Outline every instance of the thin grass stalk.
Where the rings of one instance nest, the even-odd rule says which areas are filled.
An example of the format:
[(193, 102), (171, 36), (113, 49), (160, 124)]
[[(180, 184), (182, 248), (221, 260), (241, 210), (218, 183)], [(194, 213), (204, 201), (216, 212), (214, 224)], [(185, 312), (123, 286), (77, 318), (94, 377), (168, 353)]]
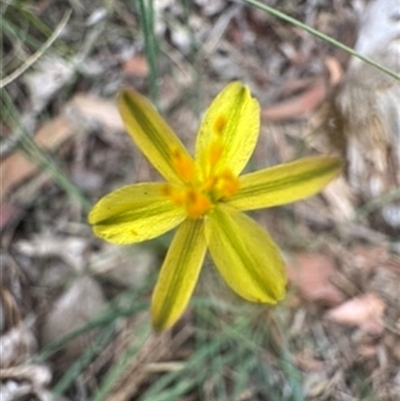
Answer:
[(59, 396), (63, 394), (71, 385), (73, 382), (81, 373), (91, 361), (93, 358), (104, 346), (112, 337), (114, 333), (114, 325), (110, 325), (102, 331), (96, 338), (92, 343), (90, 347), (86, 349), (84, 353), (74, 362), (60, 380), (54, 387), (52, 396), (51, 401), (59, 400)]
[(51, 175), (56, 183), (66, 192), (68, 196), (78, 201), (84, 210), (88, 211), (91, 205), (89, 201), (81, 192), (78, 188), (66, 175), (63, 171), (51, 158), (47, 153), (36, 144), (27, 130), (22, 124), (19, 114), (8, 95), (6, 91), (3, 91), (2, 102), (4, 107), (3, 111), (5, 111), (11, 119), (11, 123), (16, 129), (20, 131), (19, 141), (21, 148), (28, 157)]
[[(209, 344), (205, 347), (200, 347), (198, 351), (195, 352), (186, 363), (184, 368), (180, 371), (175, 371), (163, 376), (148, 389), (139, 399), (139, 401), (152, 401), (156, 399), (155, 396), (163, 392), (176, 381), (179, 385), (179, 380), (183, 377), (191, 382), (190, 386), (184, 386), (185, 390), (188, 390), (194, 386), (201, 378), (199, 374), (199, 366), (203, 366), (207, 359), (213, 356), (221, 346), (221, 344), (229, 338), (229, 330), (225, 330)], [(192, 372), (196, 373), (195, 376), (196, 380), (189, 378)]]
[(194, 111), (197, 117), (201, 117), (202, 111), (201, 100), (203, 95), (204, 89), (202, 83), (202, 76), (197, 65), (197, 61), (196, 59), (198, 55), (199, 45), (192, 27), (190, 23), (190, 14), (193, 10), (193, 2), (190, 0), (181, 0), (184, 12), (184, 19), (189, 38), (190, 46), (190, 50), (188, 55), (188, 59), (192, 65), (193, 87), (192, 91), (196, 97), (194, 104)]
[(282, 322), (282, 316), (276, 314), (274, 320), (276, 324), (276, 328), (279, 332), (279, 336), (282, 342), (281, 353), (281, 358), (280, 362), (288, 378), (291, 387), (292, 393), (292, 397), (293, 401), (304, 401), (304, 397), (302, 389), (301, 380), (301, 373), (297, 368), (292, 357), (290, 350), (287, 333)]
[(256, 0), (242, 0), (242, 2), (266, 12), (282, 20), (302, 29), (303, 30), (320, 39), (340, 49), (357, 58), (390, 76), (397, 80), (400, 80), (400, 76), (393, 71), (382, 65), (376, 62), (370, 58), (359, 53), (349, 47), (327, 35), (326, 35), (311, 27), (301, 22), (296, 19), (291, 17), (284, 13), (279, 11), (272, 7), (266, 5)]
[[(60, 339), (50, 344), (40, 352), (41, 353), (34, 359), (39, 362), (43, 362), (69, 342), (81, 335), (82, 335), (94, 329), (101, 327), (106, 327), (109, 325), (114, 323), (116, 319), (123, 317), (128, 317), (145, 309), (149, 306), (147, 302), (139, 302), (137, 297), (132, 296), (132, 306), (123, 308), (116, 306), (116, 305), (126, 294), (124, 293), (119, 296), (109, 304), (106, 310), (98, 316), (88, 322), (84, 325), (68, 333)], [(129, 294), (131, 291), (127, 291)]]
[(361, 220), (366, 217), (373, 212), (392, 202), (400, 201), (400, 188), (395, 188), (367, 202), (356, 210), (355, 215), (352, 220), (354, 222), (362, 221)]
[(148, 321), (146, 319), (140, 326), (135, 328), (135, 332), (132, 335), (131, 343), (126, 351), (119, 360), (108, 372), (105, 378), (102, 382), (101, 385), (95, 394), (91, 397), (89, 401), (99, 401), (103, 400), (116, 384), (129, 364), (151, 334), (151, 329)]
[(143, 33), (145, 44), (145, 51), (147, 60), (149, 67), (149, 75), (150, 97), (154, 104), (158, 107), (159, 103), (158, 76), (159, 78), (158, 67), (158, 44), (154, 28), (154, 11), (153, 0), (138, 0), (140, 20), (140, 25)]

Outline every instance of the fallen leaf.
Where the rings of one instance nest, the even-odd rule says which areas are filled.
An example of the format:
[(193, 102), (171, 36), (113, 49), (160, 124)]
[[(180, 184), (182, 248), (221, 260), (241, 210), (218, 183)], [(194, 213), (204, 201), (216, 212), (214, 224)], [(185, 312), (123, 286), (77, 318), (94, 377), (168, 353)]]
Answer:
[(326, 255), (320, 254), (303, 254), (299, 253), (293, 255), (287, 266), (288, 276), (291, 283), (298, 288), (302, 296), (307, 300), (311, 302), (318, 302), (326, 305), (333, 306), (341, 304), (345, 299), (344, 295), (331, 281), (336, 272), (336, 266), (332, 258)]
[(375, 345), (367, 344), (360, 344), (357, 350), (359, 355), (367, 359), (375, 357), (377, 354), (377, 348)]
[(315, 110), (322, 102), (326, 97), (328, 90), (327, 84), (324, 78), (320, 77), (320, 78), (315, 79), (314, 83), (303, 93), (299, 95), (282, 101), (274, 105), (263, 108), (261, 115), (265, 119), (269, 121), (281, 121), (286, 119), (290, 119), (303, 116)]
[(382, 333), (384, 329), (384, 326), (382, 316), (385, 310), (386, 306), (384, 301), (374, 293), (367, 293), (357, 297), (356, 297), (347, 301), (341, 305), (328, 311), (325, 316), (329, 320), (340, 324), (360, 327), (364, 331), (372, 335), (378, 335)]
[[(122, 131), (124, 127), (116, 106), (114, 103), (100, 98), (83, 94), (77, 94), (70, 102), (66, 104), (64, 112), (42, 126), (33, 137), (36, 145), (46, 150), (55, 150), (68, 139), (86, 127), (90, 129), (94, 127), (99, 127), (111, 137), (116, 132)], [(0, 175), (2, 178), (0, 196), (0, 201), (4, 199), (11, 191), (23, 182), (34, 175), (39, 169), (38, 165), (33, 161), (29, 160), (25, 155), (19, 153), (15, 153), (0, 162)]]
[(11, 201), (7, 201), (0, 204), (0, 232), (2, 232), (14, 222), (20, 219), (24, 212), (24, 210), (18, 207), (14, 202)]
[(148, 74), (149, 70), (148, 65), (146, 58), (142, 55), (136, 55), (126, 60), (123, 66), (123, 70), (124, 74), (131, 76), (141, 77), (144, 78), (148, 76)]
[(333, 87), (339, 84), (342, 79), (343, 75), (343, 71), (342, 67), (340, 63), (335, 57), (327, 56), (326, 56), (324, 60), (324, 63), (329, 73), (329, 82), (332, 87)]
[[(39, 168), (37, 164), (29, 159), (24, 155), (20, 153), (14, 153), (0, 163), (0, 175), (2, 178), (1, 187), (0, 200), (4, 199), (10, 192), (15, 187), (36, 173)], [(67, 139), (73, 135), (76, 131), (73, 125), (69, 122), (65, 116), (58, 116), (41, 127), (34, 137), (36, 144), (41, 147), (52, 150), (58, 147)]]

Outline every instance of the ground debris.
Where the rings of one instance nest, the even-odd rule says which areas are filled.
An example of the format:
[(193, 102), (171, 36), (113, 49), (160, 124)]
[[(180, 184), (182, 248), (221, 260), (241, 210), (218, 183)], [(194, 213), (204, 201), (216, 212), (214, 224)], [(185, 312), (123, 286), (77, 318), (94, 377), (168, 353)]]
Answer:
[[(45, 318), (41, 331), (41, 344), (45, 346), (59, 340), (72, 331), (82, 326), (87, 323), (101, 312), (105, 305), (105, 300), (101, 288), (97, 282), (87, 276), (76, 279), (72, 284), (56, 301)], [(65, 345), (62, 351), (62, 358), (63, 364), (72, 361), (80, 355), (91, 342), (96, 334), (95, 329), (79, 336)]]
[[(359, 193), (344, 175), (326, 189), (321, 196), (256, 214), (284, 249), (289, 276), (287, 301), (271, 309), (245, 304), (211, 278), (202, 282), (188, 312), (172, 331), (160, 334), (151, 333), (147, 311), (153, 284), (169, 239), (122, 248), (94, 239), (87, 221), (87, 211), (56, 185), (54, 178), (20, 153), (9, 154), (20, 140), (20, 133), (6, 117), (1, 126), (7, 134), (1, 139), (2, 159), (1, 223), (2, 305), (1, 324), (0, 399), (50, 400), (54, 388), (87, 350), (94, 352), (63, 393), (72, 400), (89, 400), (101, 391), (107, 401), (125, 401), (137, 399), (174, 373), (184, 379), (201, 342), (207, 346), (229, 332), (232, 336), (200, 364), (198, 370), (188, 374), (188, 389), (181, 392), (179, 379), (171, 380), (165, 390), (178, 391), (180, 401), (218, 400), (223, 393), (223, 399), (292, 401), (295, 396), (313, 401), (397, 400), (400, 389), (398, 366), (400, 361), (399, 264), (394, 236), (369, 220), (370, 214), (388, 202), (384, 197), (364, 210), (359, 209)], [(202, 0), (192, 2), (154, 1), (155, 38), (159, 48), (154, 66), (149, 60), (137, 6), (122, 2), (66, 2), (43, 1), (19, 12), (20, 2), (4, 7), (6, 15), (17, 27), (26, 14), (40, 25), (25, 21), (21, 35), (11, 38), (5, 29), (4, 49), (6, 76), (35, 52), (35, 41), (41, 42), (46, 32), (39, 28), (58, 20), (66, 8), (75, 8), (64, 34), (33, 68), (5, 88), (20, 114), (29, 135), (91, 202), (119, 186), (161, 177), (149, 167), (126, 134), (115, 101), (119, 88), (132, 86), (147, 97), (154, 83), (160, 92), (155, 104), (190, 149), (194, 149), (194, 136), (206, 104), (228, 81), (242, 80), (260, 101), (263, 119), (259, 142), (249, 168), (269, 166), (311, 154), (331, 153), (324, 126), (332, 127), (332, 121), (323, 114), (325, 104), (340, 93), (351, 71), (369, 73), (369, 67), (353, 66), (347, 54), (244, 3)], [(336, 0), (306, 1), (296, 2), (267, 2), (292, 16), (315, 27), (349, 45), (354, 45), (360, 8), (373, 2)], [(111, 311), (112, 321), (71, 341), (43, 363), (34, 364), (30, 358), (82, 325), (92, 322), (104, 310)], [(259, 332), (260, 324), (265, 328), (260, 346), (247, 348), (235, 366), (229, 360)], [(248, 331), (238, 340), (233, 322), (250, 315)], [(97, 340), (107, 329), (111, 334), (101, 347), (96, 348)], [(357, 164), (348, 166), (352, 175)], [(322, 102), (322, 112), (315, 112)]]

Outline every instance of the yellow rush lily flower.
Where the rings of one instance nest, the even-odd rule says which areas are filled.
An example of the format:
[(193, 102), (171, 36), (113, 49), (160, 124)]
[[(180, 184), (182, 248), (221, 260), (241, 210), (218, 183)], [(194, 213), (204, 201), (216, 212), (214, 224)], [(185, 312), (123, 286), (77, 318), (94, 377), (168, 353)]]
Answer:
[(128, 244), (156, 238), (179, 225), (164, 261), (152, 298), (152, 318), (154, 329), (161, 330), (171, 327), (183, 313), (193, 292), (208, 248), (216, 267), (228, 285), (239, 295), (248, 301), (275, 304), (285, 296), (286, 277), (284, 263), (277, 246), (264, 229), (242, 212), (285, 204), (305, 198), (318, 192), (341, 171), (341, 162), (335, 157), (309, 157), (285, 164), (239, 176), (254, 150), (259, 133), (260, 114), (258, 101), (252, 97), (248, 89), (237, 81), (228, 85), (214, 100), (203, 118), (196, 141), (194, 159), (189, 153), (175, 134), (146, 98), (132, 90), (125, 90), (119, 95), (118, 106), (128, 133), (150, 162), (167, 182), (141, 183), (125, 186), (105, 196), (94, 206), (89, 215), (89, 221), (96, 235), (114, 244)]

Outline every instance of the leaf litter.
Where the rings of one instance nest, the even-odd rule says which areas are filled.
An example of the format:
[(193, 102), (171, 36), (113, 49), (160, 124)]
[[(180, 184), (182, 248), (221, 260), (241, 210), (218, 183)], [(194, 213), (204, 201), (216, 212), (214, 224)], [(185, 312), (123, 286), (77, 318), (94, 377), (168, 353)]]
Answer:
[[(267, 225), (286, 252), (291, 291), (282, 316), (294, 365), (301, 372), (303, 398), (314, 400), (350, 400), (370, 396), (383, 401), (395, 401), (399, 391), (398, 366), (400, 362), (399, 267), (398, 254), (392, 252), (395, 237), (377, 223), (364, 220), (349, 223), (362, 200), (345, 177), (342, 184), (335, 183), (318, 198), (259, 215), (259, 220)], [(32, 362), (32, 358), (48, 343), (100, 314), (104, 307), (130, 287), (138, 291), (152, 279), (168, 241), (130, 249), (112, 248), (93, 238), (85, 224), (85, 213), (54, 185), (51, 178), (37, 179), (38, 168), (17, 152), (2, 160), (2, 286), (11, 296), (2, 296), (2, 326), (0, 342), (10, 357), (2, 360), (0, 375), (2, 397), (48, 399), (62, 375), (100, 330), (67, 345), (62, 350), (69, 358), (49, 358), (42, 363)], [(188, 15), (180, 2), (158, 2), (157, 33), (161, 45), (160, 70), (161, 105), (173, 127), (189, 146), (194, 143), (189, 134), (197, 126), (201, 110), (228, 80), (239, 79), (249, 84), (263, 106), (263, 130), (254, 165), (274, 164), (310, 152), (326, 152), (331, 150), (320, 132), (316, 139), (308, 120), (320, 103), (334, 95), (346, 77), (349, 59), (346, 55), (252, 8), (220, 2), (196, 1), (196, 6)], [(131, 85), (146, 94), (149, 73), (135, 15), (123, 2), (117, 2), (113, 17), (94, 3), (74, 14), (63, 40), (82, 57), (82, 64), (72, 75), (67, 71), (57, 78), (57, 62), (47, 72), (45, 59), (34, 71), (50, 80), (45, 92), (40, 93), (40, 75), (29, 75), (12, 83), (7, 89), (25, 117), (31, 117), (35, 141), (49, 151), (92, 200), (122, 184), (155, 176), (124, 137), (121, 121), (112, 100), (118, 88)], [(119, 316), (111, 338), (64, 392), (66, 397), (76, 400), (80, 390), (94, 395), (108, 373), (117, 368), (128, 351), (133, 353), (125, 371), (108, 391), (110, 401), (136, 399), (177, 367), (177, 373), (196, 351), (196, 343), (202, 335), (214, 340), (217, 332), (198, 329), (199, 310), (194, 306), (174, 330), (159, 337), (147, 336), (145, 312)], [(295, 10), (286, 5), (278, 6), (295, 17), (300, 18), (351, 45), (355, 42), (357, 8), (342, 1), (321, 3), (320, 9), (307, 0)], [(285, 348), (280, 334), (274, 348), (269, 341), (263, 341), (269, 373), (282, 400), (291, 400), (293, 384), (282, 372), (279, 354)], [(229, 378), (231, 368), (228, 363), (221, 377), (211, 372), (205, 382), (185, 391), (187, 399), (218, 399), (214, 384), (221, 380), (229, 393), (238, 382)], [(242, 400), (269, 399), (262, 391), (266, 388), (266, 375), (258, 382), (256, 372), (248, 378)], [(61, 13), (53, 1), (35, 11), (47, 21), (57, 21)], [(215, 305), (222, 321), (231, 322), (230, 301), (220, 299)], [(207, 277), (197, 296), (221, 293)], [(87, 39), (102, 23), (107, 34), (91, 42)], [(28, 83), (31, 93), (29, 100), (21, 101), (21, 89)], [(128, 296), (117, 305), (121, 312), (132, 307)], [(148, 288), (135, 304), (150, 300)], [(195, 90), (197, 70), (202, 72), (201, 85)], [(53, 53), (62, 65), (68, 60)], [(85, 44), (86, 50), (80, 53), (79, 44)], [(229, 349), (218, 354), (223, 359)], [(93, 18), (99, 9), (101, 18)]]

